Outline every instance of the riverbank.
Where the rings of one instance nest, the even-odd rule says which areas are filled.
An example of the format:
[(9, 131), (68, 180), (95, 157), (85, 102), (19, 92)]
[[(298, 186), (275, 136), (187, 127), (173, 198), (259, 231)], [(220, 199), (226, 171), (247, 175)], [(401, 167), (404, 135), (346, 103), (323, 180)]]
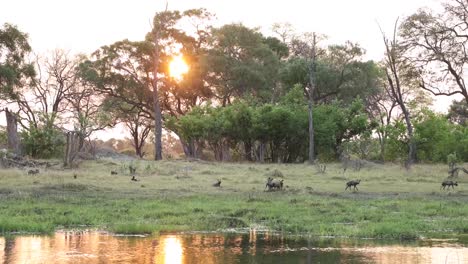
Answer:
[[(35, 175), (28, 175), (26, 170), (0, 170), (0, 231), (4, 233), (17, 232), (31, 232), (46, 233), (65, 228), (97, 228), (119, 233), (149, 233), (163, 231), (220, 230), (253, 227), (294, 234), (303, 233), (320, 236), (336, 236), (396, 239), (415, 239), (423, 237), (445, 237), (468, 233), (468, 175), (462, 173), (458, 178), (459, 186), (449, 191), (440, 190), (440, 184), (447, 175), (447, 165), (417, 165), (409, 172), (397, 165), (368, 164), (361, 171), (347, 170), (344, 174), (340, 164), (328, 164), (326, 173), (319, 173), (315, 167), (302, 164), (289, 165), (269, 164), (227, 164), (203, 162), (169, 161), (158, 162), (148, 161), (121, 162), (109, 160), (82, 163), (79, 170), (50, 169)], [(285, 186), (284, 191), (264, 192), (266, 178), (275, 174), (275, 170), (282, 172)], [(357, 191), (345, 191), (345, 182), (351, 179), (362, 179)], [(131, 181), (128, 172), (129, 164), (137, 167), (137, 181)], [(217, 179), (221, 179), (221, 189), (211, 186)], [(116, 171), (118, 175), (111, 175), (110, 170)]]

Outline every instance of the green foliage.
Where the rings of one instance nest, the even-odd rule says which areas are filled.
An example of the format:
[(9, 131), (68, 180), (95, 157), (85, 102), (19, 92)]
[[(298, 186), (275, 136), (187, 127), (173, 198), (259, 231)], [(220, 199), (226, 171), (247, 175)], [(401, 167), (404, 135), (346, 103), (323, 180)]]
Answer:
[(384, 159), (390, 161), (402, 160), (407, 157), (408, 150), (406, 134), (406, 126), (402, 120), (398, 120), (391, 124), (379, 129), (385, 129), (387, 133), (386, 150)]
[[(361, 98), (365, 98), (370, 95), (374, 95), (380, 92), (380, 83), (382, 71), (377, 64), (372, 61), (363, 62), (359, 60), (364, 51), (358, 45), (350, 43), (343, 45), (337, 45), (329, 46), (322, 55), (317, 58), (316, 75), (316, 92), (314, 95), (316, 101), (326, 101), (339, 100), (347, 104), (352, 102), (356, 96), (361, 96)], [(298, 83), (304, 87), (309, 85), (309, 59), (298, 56), (292, 56), (281, 66), (280, 75), (281, 80), (286, 87), (292, 87)]]
[(279, 56), (283, 56), (285, 52), (284, 47), (272, 39), (265, 39), (261, 33), (254, 29), (247, 28), (241, 24), (229, 24), (213, 30), (212, 37), (213, 48), (209, 50), (207, 60), (208, 67), (211, 77), (209, 80), (212, 86), (216, 87), (219, 97), (238, 96), (243, 96), (247, 94), (252, 94), (259, 98), (268, 99), (271, 93), (271, 87), (274, 87), (279, 68)]
[[(231, 149), (240, 145), (248, 152), (252, 151), (251, 148), (260, 144), (267, 144), (267, 160), (274, 161), (291, 162), (304, 161), (307, 157), (308, 125), (307, 107), (303, 94), (303, 88), (297, 84), (292, 90), (285, 95), (277, 105), (270, 104), (256, 105), (251, 105), (244, 101), (237, 101), (227, 107), (216, 107), (208, 106), (195, 108), (190, 112), (178, 119), (172, 118), (167, 123), (167, 127), (175, 132), (187, 141), (207, 142), (215, 153), (223, 144), (228, 144)], [(364, 110), (363, 102), (357, 99), (347, 107), (342, 106), (337, 100), (331, 104), (318, 105), (314, 110), (314, 121), (317, 151), (324, 160), (334, 159), (337, 155), (340, 147), (343, 142), (351, 140), (357, 136), (365, 134), (369, 137), (373, 126)]]
[(270, 49), (274, 51), (278, 57), (279, 58), (284, 58), (288, 56), (289, 54), (289, 49), (287, 45), (278, 39), (274, 37), (267, 37), (264, 39), (264, 43), (268, 45)]
[(451, 153), (447, 155), (447, 163), (448, 163), (450, 168), (453, 168), (456, 163), (458, 160), (456, 153)]
[(49, 119), (42, 124), (38, 127), (31, 126), (29, 130), (22, 131), (22, 141), (25, 154), (30, 156), (34, 158), (53, 158), (60, 157), (63, 153), (63, 148), (65, 143), (65, 139), (63, 133), (55, 127), (53, 125), (53, 119)]
[(468, 103), (464, 100), (462, 100), (458, 101), (454, 100), (449, 108), (448, 117), (451, 122), (466, 126), (468, 126)]
[(0, 30), (0, 95), (9, 98), (14, 98), (14, 88), (22, 85), (23, 78), (32, 77), (36, 74), (32, 65), (25, 62), (27, 55), (31, 50), (27, 39), (27, 35), (19, 30), (16, 26), (6, 23)]
[(463, 161), (468, 161), (468, 131), (467, 127), (450, 123), (445, 116), (426, 110), (423, 116), (420, 117), (415, 124), (415, 137), (417, 144), (418, 154), (418, 158), (423, 161), (440, 162), (446, 162), (448, 155), (452, 154), (465, 160)]

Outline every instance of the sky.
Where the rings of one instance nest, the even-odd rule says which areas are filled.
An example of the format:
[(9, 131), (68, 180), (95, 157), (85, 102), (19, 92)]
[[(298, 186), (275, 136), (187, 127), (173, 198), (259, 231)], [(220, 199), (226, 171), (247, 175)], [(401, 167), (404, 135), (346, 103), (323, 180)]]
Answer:
[[(272, 0), (268, 1), (242, 0), (168, 0), (169, 9), (183, 10), (203, 7), (216, 14), (218, 25), (234, 22), (240, 22), (251, 27), (260, 27), (265, 34), (270, 33), (271, 25), (277, 22), (289, 22), (300, 32), (317, 32), (328, 36), (328, 41), (334, 43), (343, 43), (348, 40), (360, 43), (367, 51), (367, 59), (381, 59), (383, 52), (382, 38), (378, 25), (379, 23), (387, 33), (391, 33), (396, 19), (411, 14), (421, 7), (438, 6), (438, 0), (290, 0), (286, 1)], [(8, 22), (15, 24), (23, 31), (29, 34), (33, 49), (38, 52), (62, 48), (77, 52), (89, 53), (104, 45), (127, 38), (131, 40), (140, 40), (150, 29), (150, 21), (156, 12), (165, 10), (166, 0), (134, 0), (130, 1), (120, 0), (18, 0), (12, 1), (2, 0), (0, 11), (0, 23)]]
[[(272, 0), (267, 1), (253, 0), (168, 0), (169, 10), (183, 10), (202, 7), (217, 15), (216, 25), (238, 22), (250, 27), (259, 27), (264, 34), (271, 34), (271, 24), (279, 22), (289, 22), (299, 32), (317, 32), (328, 37), (327, 42), (336, 44), (343, 43), (348, 40), (359, 43), (367, 52), (365, 59), (380, 60), (383, 56), (383, 43), (379, 25), (388, 35), (392, 34), (394, 24), (397, 18), (402, 19), (423, 7), (436, 8), (440, 6), (439, 0), (290, 0), (286, 1)], [(20, 30), (29, 34), (31, 46), (35, 52), (40, 54), (58, 48), (69, 50), (73, 53), (91, 53), (100, 47), (122, 39), (141, 40), (150, 29), (150, 23), (155, 13), (165, 9), (166, 1), (158, 0), (37, 0), (1, 0), (0, 9), (0, 24), (7, 22), (17, 25)], [(439, 111), (445, 111), (453, 98), (439, 97), (436, 102), (434, 108)]]

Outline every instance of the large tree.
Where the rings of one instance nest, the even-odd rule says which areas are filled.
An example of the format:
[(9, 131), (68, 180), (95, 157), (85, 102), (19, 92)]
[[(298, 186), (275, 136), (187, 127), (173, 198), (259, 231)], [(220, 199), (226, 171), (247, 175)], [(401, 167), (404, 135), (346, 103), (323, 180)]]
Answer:
[(291, 54), (289, 58), (284, 64), (281, 70), (281, 79), (286, 87), (292, 87), (296, 84), (300, 84), (304, 89), (304, 93), (309, 103), (309, 142), (311, 142), (309, 147), (309, 162), (313, 163), (317, 149), (314, 146), (314, 124), (313, 111), (314, 105), (332, 102), (339, 99), (342, 104), (349, 105), (357, 95), (366, 98), (372, 95), (379, 93), (379, 71), (377, 66), (373, 61), (363, 62), (360, 59), (364, 52), (358, 45), (350, 42), (343, 45), (332, 45), (326, 48), (319, 48), (317, 44), (317, 39), (313, 33), (310, 38), (301, 38), (297, 37), (289, 41)]
[[(161, 140), (163, 123), (162, 122), (163, 115), (176, 116), (182, 115), (194, 106), (199, 104), (212, 95), (203, 78), (206, 73), (203, 67), (203, 57), (205, 53), (209, 31), (204, 23), (211, 18), (211, 14), (202, 9), (182, 11), (166, 11), (157, 13), (154, 19), (153, 30), (147, 34), (146, 39), (142, 41), (131, 41), (127, 40), (119, 41), (111, 45), (102, 47), (93, 54), (93, 59), (81, 65), (82, 74), (90, 83), (96, 87), (96, 91), (119, 100), (128, 105), (138, 108), (138, 111), (155, 120), (154, 126), (155, 132), (155, 160), (161, 159), (162, 151)], [(181, 82), (176, 82), (169, 76), (168, 67), (171, 57), (180, 52), (182, 53), (192, 68), (190, 72)], [(185, 20), (191, 20), (189, 24), (194, 25), (194, 33), (190, 34), (181, 29), (181, 23)]]
[(18, 106), (20, 117), (19, 121), (23, 128), (27, 130), (31, 127), (37, 128), (42, 123), (50, 123), (57, 126), (57, 120), (68, 112), (68, 100), (72, 93), (71, 90), (76, 88), (79, 84), (79, 80), (77, 68), (81, 58), (73, 56), (62, 50), (54, 50), (43, 58), (36, 56), (35, 61), (35, 67), (37, 74), (31, 81), (29, 85), (13, 91), (10, 101)]
[[(35, 74), (33, 65), (26, 61), (28, 53), (32, 50), (28, 42), (27, 35), (19, 30), (14, 26), (10, 24), (4, 24), (2, 28), (0, 28), (0, 99), (8, 101), (17, 97), (16, 92), (27, 84)], [(20, 146), (17, 128), (18, 117), (16, 113), (5, 108), (7, 123), (8, 138), (9, 148), (13, 150), (14, 154), (20, 155)]]

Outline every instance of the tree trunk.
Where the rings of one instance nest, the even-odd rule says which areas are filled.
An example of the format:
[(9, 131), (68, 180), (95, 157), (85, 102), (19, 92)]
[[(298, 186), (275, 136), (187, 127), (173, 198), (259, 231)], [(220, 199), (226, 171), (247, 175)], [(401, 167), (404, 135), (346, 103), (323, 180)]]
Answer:
[(194, 139), (190, 140), (188, 146), (189, 146), (190, 154), (192, 158), (197, 158), (196, 144), (194, 140), (192, 140)]
[(407, 128), (408, 138), (408, 148), (409, 146), (408, 158), (407, 162), (410, 167), (416, 160), (416, 145), (414, 141), (413, 131), (413, 127), (411, 121), (409, 112), (404, 104), (402, 104), (401, 107), (402, 111), (404, 115)]
[(245, 142), (244, 143), (245, 159), (248, 161), (252, 161), (252, 143), (249, 141), (247, 141)]
[(385, 154), (386, 148), (385, 146), (386, 142), (385, 135), (379, 135), (380, 151), (381, 161), (385, 163)]
[(259, 148), (259, 160), (262, 164), (263, 162), (264, 164), (265, 160), (266, 144), (263, 142), (261, 142)]
[(69, 162), (70, 146), (70, 133), (69, 131), (66, 135), (66, 142), (64, 154), (64, 167), (68, 167), (69, 165), (68, 160)]
[(216, 161), (222, 161), (222, 147), (218, 144), (213, 144), (212, 147), (214, 155)]
[(142, 149), (140, 145), (136, 145), (135, 148), (135, 152), (136, 156), (141, 157), (139, 158), (143, 158), (143, 156)]
[(154, 104), (155, 118), (155, 157), (154, 155), (155, 160), (162, 160), (162, 116), (157, 94), (157, 90), (155, 93), (154, 100), (156, 100)]
[(316, 53), (315, 49), (316, 43), (316, 37), (314, 32), (313, 36), (312, 51), (312, 55), (309, 75), (310, 81), (310, 86), (308, 92), (308, 111), (309, 133), (309, 158), (308, 160), (309, 164), (314, 164), (315, 160), (315, 152), (314, 137), (313, 114), (313, 95), (315, 88), (315, 83), (316, 57)]
[(74, 161), (79, 151), (79, 136), (77, 133), (73, 132), (67, 132), (66, 137), (66, 143), (64, 157), (64, 167), (72, 167)]
[(193, 140), (189, 140), (188, 142), (182, 139), (180, 139), (186, 158), (199, 158), (201, 155), (201, 149), (197, 142)]
[(184, 156), (185, 154), (186, 158), (188, 158), (192, 157), (192, 152), (191, 152), (189, 144), (187, 144), (187, 142), (181, 138), (179, 136), (181, 144), (184, 152)]
[(231, 161), (231, 157), (229, 144), (230, 143), (223, 139), (221, 147), (221, 151), (222, 161)]
[(8, 147), (9, 150), (13, 152), (16, 156), (20, 156), (21, 154), (20, 144), (18, 135), (17, 126), (17, 121), (16, 116), (12, 113), (6, 108), (5, 111), (6, 115), (7, 127)]
[(155, 160), (162, 160), (162, 115), (159, 101), (158, 88), (158, 78), (157, 73), (158, 75), (159, 57), (159, 29), (157, 29), (154, 38), (154, 44), (155, 44), (153, 56), (153, 61), (154, 65), (153, 72), (153, 84), (152, 82), (153, 90), (153, 103), (154, 109), (155, 129), (154, 136), (155, 134), (154, 157)]

